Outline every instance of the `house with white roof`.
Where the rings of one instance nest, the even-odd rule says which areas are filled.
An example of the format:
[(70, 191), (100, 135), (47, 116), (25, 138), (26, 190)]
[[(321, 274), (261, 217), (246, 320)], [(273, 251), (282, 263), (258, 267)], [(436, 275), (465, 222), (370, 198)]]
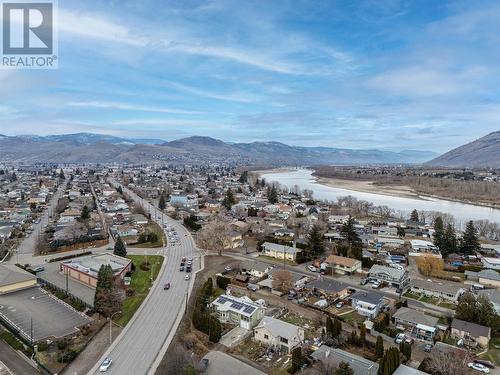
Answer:
[(481, 260), (481, 261), (483, 264), (484, 268), (498, 270), (500, 270), (500, 258), (487, 257), (483, 257)]
[(259, 342), (263, 343), (263, 344), (281, 351), (289, 353), (293, 349), (304, 341), (304, 328), (271, 317), (265, 316), (261, 321), (254, 329), (254, 339)]
[(411, 249), (408, 255), (416, 257), (421, 256), (430, 256), (438, 258), (442, 258), (439, 248), (429, 241), (415, 239), (410, 241), (411, 243)]
[(238, 325), (242, 328), (249, 330), (253, 329), (261, 321), (264, 316), (265, 311), (264, 307), (254, 302), (249, 298), (245, 296), (241, 297), (237, 297), (225, 294), (220, 296), (211, 303), (210, 306), (212, 310), (217, 316), (220, 322), (225, 323), (232, 323)]

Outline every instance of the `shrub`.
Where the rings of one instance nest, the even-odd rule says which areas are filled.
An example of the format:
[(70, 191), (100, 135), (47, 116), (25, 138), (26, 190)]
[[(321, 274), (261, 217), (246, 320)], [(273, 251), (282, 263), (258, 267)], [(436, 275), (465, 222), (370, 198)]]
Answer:
[(221, 289), (226, 290), (227, 287), (230, 283), (230, 279), (226, 277), (222, 276), (217, 276), (216, 281), (217, 286)]
[(63, 354), (58, 357), (58, 362), (61, 363), (70, 363), (76, 357), (78, 353), (76, 351), (72, 350), (69, 351)]

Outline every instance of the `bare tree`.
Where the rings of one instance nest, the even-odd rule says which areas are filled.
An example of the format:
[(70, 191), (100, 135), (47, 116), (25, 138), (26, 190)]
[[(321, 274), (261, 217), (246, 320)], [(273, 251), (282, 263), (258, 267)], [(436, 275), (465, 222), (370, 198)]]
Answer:
[(467, 365), (471, 360), (470, 354), (463, 350), (453, 350), (455, 351), (446, 352), (438, 351), (431, 356), (427, 361), (426, 370), (434, 374), (447, 375), (465, 375), (469, 374), (469, 370)]
[(218, 255), (222, 255), (222, 251), (227, 248), (231, 245), (230, 231), (230, 227), (228, 222), (221, 217), (217, 216), (203, 227), (199, 232), (197, 239), (197, 245), (201, 248), (210, 251), (217, 251)]
[(275, 289), (285, 293), (292, 289), (293, 285), (293, 276), (288, 270), (282, 269), (276, 271), (273, 275), (272, 285), (274, 290)]

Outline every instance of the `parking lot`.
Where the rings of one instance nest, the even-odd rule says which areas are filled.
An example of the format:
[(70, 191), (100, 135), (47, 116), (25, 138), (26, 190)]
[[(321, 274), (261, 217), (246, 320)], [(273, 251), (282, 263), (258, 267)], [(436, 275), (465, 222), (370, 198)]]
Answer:
[(76, 281), (71, 278), (66, 279), (64, 275), (60, 273), (59, 269), (60, 267), (60, 262), (52, 262), (44, 265), (44, 270), (37, 273), (37, 277), (63, 290), (66, 290), (66, 281), (68, 288), (68, 293), (76, 297), (85, 302), (88, 306), (93, 306), (94, 300), (95, 290), (81, 283)]
[(77, 327), (89, 323), (91, 319), (74, 310), (70, 307), (44, 291), (41, 288), (36, 287), (0, 296), (0, 315), (14, 325), (20, 330), (22, 335), (28, 339), (33, 335), (33, 341), (38, 341), (50, 337), (62, 337), (77, 331)]

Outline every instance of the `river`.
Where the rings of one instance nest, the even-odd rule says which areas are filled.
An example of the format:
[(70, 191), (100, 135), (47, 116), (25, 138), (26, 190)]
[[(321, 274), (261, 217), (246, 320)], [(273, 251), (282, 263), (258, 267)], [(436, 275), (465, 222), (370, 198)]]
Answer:
[(414, 209), (425, 211), (437, 211), (449, 214), (453, 216), (458, 227), (462, 227), (464, 223), (470, 220), (477, 220), (486, 219), (490, 221), (500, 223), (500, 209), (496, 209), (440, 199), (425, 197), (421, 197), (421, 199), (385, 195), (373, 193), (362, 192), (341, 188), (331, 187), (317, 183), (316, 179), (312, 174), (313, 170), (303, 169), (283, 171), (272, 171), (264, 173), (261, 175), (268, 182), (277, 182), (282, 185), (292, 188), (296, 185), (302, 190), (307, 189), (313, 191), (313, 198), (319, 200), (336, 201), (338, 197), (346, 196), (350, 195), (360, 200), (369, 201), (376, 205), (385, 205), (395, 210), (408, 214)]

